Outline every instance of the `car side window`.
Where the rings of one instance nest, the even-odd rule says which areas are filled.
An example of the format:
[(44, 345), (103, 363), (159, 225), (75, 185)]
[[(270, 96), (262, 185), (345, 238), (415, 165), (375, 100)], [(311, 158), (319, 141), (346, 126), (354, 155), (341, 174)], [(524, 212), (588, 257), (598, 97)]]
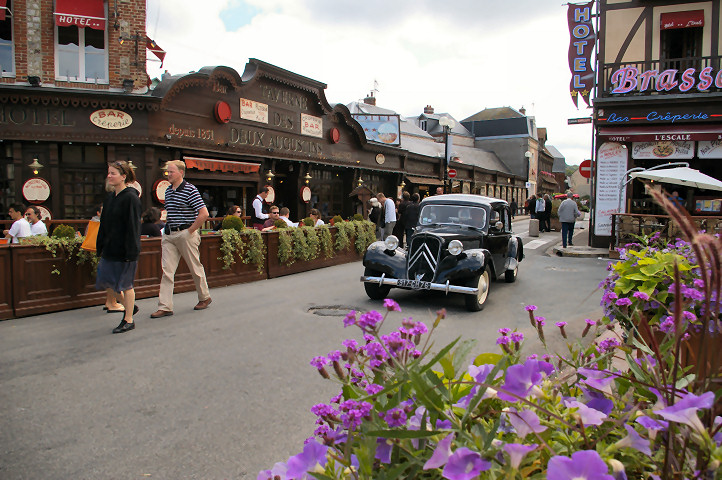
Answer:
[(507, 206), (503, 211), (503, 216), (504, 228), (506, 232), (511, 232), (511, 227), (510, 210)]

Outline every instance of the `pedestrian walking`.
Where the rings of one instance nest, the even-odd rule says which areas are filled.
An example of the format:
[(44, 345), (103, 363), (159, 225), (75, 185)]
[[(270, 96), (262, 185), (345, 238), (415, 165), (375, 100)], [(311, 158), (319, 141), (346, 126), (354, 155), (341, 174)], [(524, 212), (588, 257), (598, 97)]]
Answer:
[(544, 232), (544, 228), (545, 224), (544, 220), (545, 216), (545, 203), (542, 195), (540, 194), (536, 197), (534, 209), (535, 213), (537, 219), (539, 219), (540, 232)]
[(561, 225), (562, 243), (564, 249), (569, 245), (573, 245), (572, 241), (575, 222), (577, 217), (581, 216), (581, 214), (575, 201), (574, 202), (572, 192), (567, 192), (567, 198), (560, 205), (558, 209), (558, 214)]
[(369, 201), (370, 206), (369, 215), (369, 221), (376, 225), (376, 240), (383, 240), (383, 235), (384, 219), (383, 208), (376, 197), (372, 197)]
[(512, 219), (516, 216), (518, 208), (518, 203), (517, 205), (516, 199), (513, 198), (510, 204), (511, 213)]
[(201, 241), (199, 229), (210, 215), (196, 187), (184, 180), (185, 170), (185, 163), (179, 160), (172, 160), (167, 163), (168, 180), (171, 184), (165, 191), (165, 204), (167, 215), (167, 220), (162, 241), (162, 277), (160, 286), (158, 310), (151, 315), (151, 319), (173, 315), (173, 298), (174, 278), (181, 256), (189, 269), (194, 281), (199, 300), (194, 310), (205, 310), (212, 301), (210, 295), (203, 266), (200, 261), (199, 246)]
[(137, 190), (128, 184), (135, 182), (135, 174), (127, 161), (116, 161), (109, 164), (107, 178), (108, 185), (113, 188), (103, 205), (96, 241), (96, 250), (99, 260), (96, 278), (96, 289), (106, 291), (106, 298), (117, 297), (121, 302), (124, 309), (114, 310), (123, 312), (123, 319), (111, 333), (123, 333), (135, 329), (133, 316), (138, 310), (135, 303), (134, 281), (140, 249), (141, 204)]
[(393, 199), (387, 197), (382, 193), (378, 193), (377, 198), (383, 209), (384, 226), (383, 227), (383, 235), (382, 240), (384, 240), (391, 235), (396, 223), (396, 214), (395, 203)]
[(544, 203), (545, 207), (544, 214), (544, 223), (545, 227), (544, 227), (547, 232), (551, 232), (551, 227), (550, 222), (552, 210), (552, 201), (549, 195), (545, 193), (544, 198)]
[(418, 221), (420, 206), (420, 197), (418, 193), (414, 193), (411, 197), (411, 201), (407, 205), (403, 215), (406, 238), (406, 244), (409, 248), (414, 229), (417, 225)]

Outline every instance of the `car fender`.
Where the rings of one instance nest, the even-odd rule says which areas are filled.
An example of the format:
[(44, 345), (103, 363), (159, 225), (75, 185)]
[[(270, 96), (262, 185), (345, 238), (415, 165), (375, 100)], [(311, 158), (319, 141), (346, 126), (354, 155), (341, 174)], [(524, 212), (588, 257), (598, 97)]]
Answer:
[(520, 238), (516, 236), (510, 237), (507, 252), (507, 258), (505, 262), (505, 270), (513, 270), (518, 267), (518, 263), (524, 258), (523, 249), (523, 243)]
[(466, 280), (473, 277), (478, 274), (482, 273), (487, 268), (491, 268), (493, 273), (493, 268), (491, 265), (491, 253), (486, 249), (465, 250), (462, 254), (456, 257), (448, 256), (441, 261), (438, 268), (435, 282), (444, 284), (447, 280), (457, 285), (459, 280)]
[(376, 241), (370, 245), (364, 255), (363, 262), (364, 267), (369, 268), (384, 274), (389, 277), (393, 278), (406, 279), (406, 255), (404, 251), (398, 248), (393, 251), (388, 251), (385, 246), (384, 242), (380, 241)]

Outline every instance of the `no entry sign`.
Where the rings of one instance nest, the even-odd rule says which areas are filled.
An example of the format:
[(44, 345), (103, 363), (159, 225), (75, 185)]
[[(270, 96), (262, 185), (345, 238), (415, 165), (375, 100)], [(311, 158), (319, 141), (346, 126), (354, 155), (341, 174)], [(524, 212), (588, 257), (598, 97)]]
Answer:
[(584, 160), (579, 166), (579, 174), (586, 178), (590, 178), (591, 176), (591, 160)]
[(455, 178), (457, 175), (457, 171), (454, 169), (449, 169), (448, 172), (448, 177), (451, 178)]

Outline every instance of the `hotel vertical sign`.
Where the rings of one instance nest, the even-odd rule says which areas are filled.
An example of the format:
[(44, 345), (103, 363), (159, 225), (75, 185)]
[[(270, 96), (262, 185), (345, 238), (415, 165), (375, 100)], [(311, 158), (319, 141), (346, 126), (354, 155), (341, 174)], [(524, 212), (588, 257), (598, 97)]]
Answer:
[(593, 24), (592, 6), (594, 2), (593, 0), (587, 4), (581, 5), (568, 4), (568, 22), (570, 34), (570, 42), (568, 56), (570, 69), (572, 76), (570, 84), (570, 93), (574, 104), (579, 108), (579, 95), (589, 107), (591, 91), (594, 86), (594, 72), (590, 63), (596, 40)]

